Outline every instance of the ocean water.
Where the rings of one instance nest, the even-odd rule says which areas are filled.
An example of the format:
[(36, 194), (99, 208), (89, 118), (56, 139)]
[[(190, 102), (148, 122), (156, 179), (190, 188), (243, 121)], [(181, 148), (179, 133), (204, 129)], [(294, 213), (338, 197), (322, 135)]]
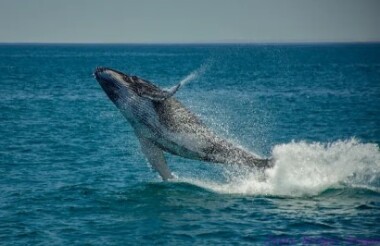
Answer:
[[(196, 244), (226, 245), (230, 244), (265, 245), (279, 244), (378, 245), (380, 241), (380, 44), (318, 45), (34, 45), (5, 45), (0, 45), (0, 245), (125, 245), (156, 244), (161, 245)], [(177, 177), (175, 181), (163, 183), (146, 162), (131, 127), (106, 96), (92, 75), (96, 66), (107, 66), (150, 80), (162, 87), (169, 87), (181, 81), (187, 84), (175, 96), (216, 132), (258, 154), (275, 157), (275, 167), (266, 171), (264, 175), (245, 169), (184, 159), (176, 156), (167, 155), (168, 164)]]

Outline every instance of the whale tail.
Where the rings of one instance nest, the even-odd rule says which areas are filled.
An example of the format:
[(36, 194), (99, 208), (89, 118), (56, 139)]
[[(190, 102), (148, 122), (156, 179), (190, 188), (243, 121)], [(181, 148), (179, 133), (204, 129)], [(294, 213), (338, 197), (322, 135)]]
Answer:
[(266, 169), (274, 167), (275, 162), (273, 158), (267, 158), (265, 159), (255, 159), (247, 165), (260, 169)]

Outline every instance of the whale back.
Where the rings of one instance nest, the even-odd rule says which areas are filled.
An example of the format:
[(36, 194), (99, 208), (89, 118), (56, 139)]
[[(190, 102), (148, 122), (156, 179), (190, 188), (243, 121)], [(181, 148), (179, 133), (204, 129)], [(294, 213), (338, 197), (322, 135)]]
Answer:
[(189, 133), (198, 134), (200, 130), (205, 131), (206, 127), (198, 117), (189, 110), (182, 105), (179, 101), (174, 98), (169, 98), (162, 101), (154, 101), (153, 103), (154, 107), (159, 119), (160, 123), (164, 125), (169, 131), (176, 133)]

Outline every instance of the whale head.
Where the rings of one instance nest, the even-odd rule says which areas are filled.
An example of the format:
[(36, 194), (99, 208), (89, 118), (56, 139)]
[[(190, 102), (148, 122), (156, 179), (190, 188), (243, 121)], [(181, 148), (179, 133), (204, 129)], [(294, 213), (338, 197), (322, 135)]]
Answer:
[(100, 67), (96, 67), (94, 74), (96, 79), (99, 83), (102, 88), (113, 103), (114, 102), (118, 107), (119, 102), (127, 98), (138, 97), (138, 93), (139, 83), (137, 77), (133, 76), (129, 76), (119, 71), (110, 68)]
[(102, 67), (97, 67), (94, 73), (95, 77), (109, 98), (118, 106), (118, 102), (123, 100), (127, 98), (141, 99), (145, 99), (157, 102), (163, 101), (173, 96), (176, 92), (182, 85), (181, 83), (172, 87), (168, 90), (164, 90), (160, 88), (152, 83), (146, 80), (140, 78), (136, 76), (132, 76), (123, 73), (114, 69)]

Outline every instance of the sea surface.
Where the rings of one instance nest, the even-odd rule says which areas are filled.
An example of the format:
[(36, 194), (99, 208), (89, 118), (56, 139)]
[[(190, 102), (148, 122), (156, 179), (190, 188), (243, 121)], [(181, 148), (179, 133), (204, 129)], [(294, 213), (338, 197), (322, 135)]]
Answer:
[[(0, 49), (0, 245), (239, 245), (317, 245), (380, 245), (380, 44), (262, 45), (233, 44), (225, 45), (91, 45), (1, 44)], [(164, 183), (146, 162), (132, 128), (104, 93), (92, 74), (96, 66), (106, 66), (145, 78), (166, 89), (184, 80), (188, 84), (177, 92), (176, 98), (199, 116), (213, 131), (261, 156), (275, 158), (275, 167), (262, 174), (247, 169), (189, 160), (168, 154), (167, 162), (177, 179)]]

